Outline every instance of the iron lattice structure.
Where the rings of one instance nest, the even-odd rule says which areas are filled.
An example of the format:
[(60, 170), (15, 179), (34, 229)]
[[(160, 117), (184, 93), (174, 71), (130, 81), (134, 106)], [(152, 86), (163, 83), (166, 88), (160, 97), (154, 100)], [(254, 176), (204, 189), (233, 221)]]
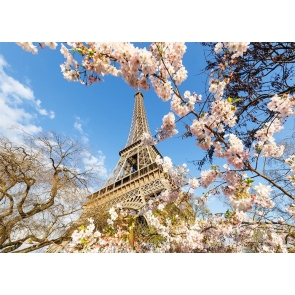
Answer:
[[(155, 160), (158, 155), (162, 157), (156, 147), (144, 145), (141, 141), (141, 137), (144, 132), (150, 134), (149, 128), (143, 101), (143, 95), (139, 90), (135, 95), (135, 101), (132, 121), (130, 130), (126, 145), (119, 153), (120, 159), (104, 185), (101, 189), (88, 197), (88, 202), (84, 205), (82, 215), (66, 233), (68, 238), (76, 228), (83, 224), (87, 224), (87, 219), (92, 217), (97, 227), (102, 228), (106, 223), (107, 215), (110, 208), (118, 204), (125, 208), (137, 210), (141, 209), (149, 199), (155, 197), (166, 188), (166, 182), (161, 176), (161, 172), (160, 167), (156, 164)], [(59, 252), (67, 241), (59, 246), (49, 247), (47, 252)]]

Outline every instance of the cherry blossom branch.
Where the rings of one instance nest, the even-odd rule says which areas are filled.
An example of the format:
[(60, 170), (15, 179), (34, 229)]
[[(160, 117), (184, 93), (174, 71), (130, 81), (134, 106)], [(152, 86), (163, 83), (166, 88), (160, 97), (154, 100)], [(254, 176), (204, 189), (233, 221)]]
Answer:
[(287, 196), (293, 200), (294, 201), (295, 201), (295, 197), (294, 197), (280, 186), (271, 179), (269, 178), (265, 175), (260, 173), (260, 172), (253, 168), (251, 166), (249, 163), (246, 163), (246, 166), (250, 171), (255, 173), (266, 180), (281, 191)]

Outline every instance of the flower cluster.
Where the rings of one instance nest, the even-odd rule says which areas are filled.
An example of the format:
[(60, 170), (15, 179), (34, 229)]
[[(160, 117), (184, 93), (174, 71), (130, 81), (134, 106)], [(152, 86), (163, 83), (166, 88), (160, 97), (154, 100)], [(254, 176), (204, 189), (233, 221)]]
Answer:
[(216, 169), (210, 169), (208, 170), (202, 171), (201, 174), (200, 185), (205, 188), (206, 188), (217, 179), (217, 178), (220, 175), (218, 170)]
[(163, 81), (153, 77), (152, 75), (150, 78), (151, 82), (151, 83), (157, 95), (164, 101), (168, 101), (171, 97), (172, 93), (173, 93), (171, 85), (171, 82), (167, 80), (164, 83)]
[(295, 186), (295, 156), (293, 155), (289, 157), (285, 160), (285, 163), (290, 166), (291, 175), (287, 175), (286, 177), (290, 182), (291, 180), (292, 185)]
[(190, 127), (190, 130), (193, 135), (196, 136), (198, 141), (197, 144), (199, 146), (203, 149), (207, 149), (212, 145), (212, 141), (211, 138), (213, 134), (209, 128), (206, 127), (211, 125), (210, 123), (214, 124), (210, 117), (207, 113), (204, 113), (199, 119), (195, 119)]
[(141, 137), (141, 142), (145, 145), (155, 145), (157, 143), (156, 139), (152, 137), (150, 133), (148, 133), (144, 132)]
[(199, 187), (200, 185), (199, 181), (197, 180), (199, 179), (194, 178), (190, 178), (188, 183), (189, 183), (190, 188), (195, 189)]
[(187, 77), (187, 72), (182, 64), (182, 57), (186, 51), (186, 47), (184, 43), (178, 42), (159, 42), (157, 43), (153, 43), (150, 47), (150, 49), (157, 61), (159, 70), (161, 77), (165, 78), (172, 77), (176, 85), (180, 85)]
[[(211, 131), (215, 130), (218, 132), (224, 132), (224, 125), (227, 125), (232, 128), (235, 124), (236, 120), (235, 112), (236, 108), (227, 100), (215, 100), (211, 105), (211, 116), (206, 113), (202, 114), (200, 118), (194, 120), (190, 128), (192, 134), (197, 137), (197, 145), (203, 149), (209, 149), (213, 144), (216, 149), (216, 155), (222, 157), (221, 149), (223, 149), (218, 141), (213, 142), (214, 133)], [(222, 156), (226, 157), (226, 153)], [(230, 150), (229, 154), (233, 153)], [(235, 140), (238, 141), (238, 139)]]
[(294, 107), (295, 103), (295, 97), (288, 94), (281, 95), (283, 96), (274, 95), (270, 100), (267, 106), (270, 111), (276, 112), (276, 116), (271, 122), (267, 122), (263, 128), (257, 131), (255, 135), (257, 142), (254, 146), (257, 156), (261, 151), (263, 157), (279, 157), (283, 154), (284, 150), (284, 145), (277, 145), (273, 136), (274, 134), (280, 132), (284, 128), (282, 124), (286, 117), (291, 115), (295, 115)]
[(269, 198), (270, 194), (271, 190), (272, 190), (270, 186), (262, 185), (264, 184), (259, 183), (259, 185), (257, 185), (256, 184), (255, 189), (257, 193), (254, 198), (254, 203), (264, 208), (269, 209), (274, 207), (274, 202)]
[(236, 120), (237, 119), (235, 115), (236, 107), (231, 104), (228, 100), (220, 100), (213, 102), (211, 105), (211, 115), (215, 120), (215, 124), (222, 123), (227, 125), (232, 128), (235, 124)]
[(291, 214), (294, 219), (295, 217), (295, 205), (293, 204), (291, 204), (288, 209), (287, 207), (286, 210), (289, 214)]
[[(73, 56), (66, 47), (62, 44), (61, 43), (61, 48), (60, 50), (66, 59), (66, 61), (64, 64), (60, 65), (61, 69), (61, 71), (63, 74), (65, 79), (66, 79), (69, 81), (79, 81), (80, 72), (77, 70), (78, 66), (78, 63), (74, 60)], [(72, 65), (75, 68), (73, 69), (72, 70)]]
[(229, 146), (222, 154), (223, 155), (221, 156), (226, 158), (229, 164), (233, 165), (234, 167), (238, 169), (242, 169), (244, 167), (244, 163), (247, 159), (249, 156), (249, 152), (244, 150), (244, 147), (242, 142), (237, 136), (233, 134), (229, 134), (229, 138), (228, 142)]
[(231, 171), (229, 170), (224, 173), (222, 178), (227, 182), (227, 186), (222, 186), (221, 188), (223, 193), (226, 197), (230, 197), (235, 194), (236, 189), (240, 183), (241, 181), (241, 176), (237, 173), (235, 171)]
[(107, 223), (111, 225), (115, 222), (114, 221), (118, 218), (118, 215), (114, 207), (112, 207), (109, 211), (110, 217), (111, 218), (107, 219)]
[(277, 112), (279, 113), (281, 117), (285, 117), (290, 115), (294, 115), (295, 113), (295, 112), (293, 109), (293, 108), (295, 104), (295, 97), (288, 94), (285, 94), (281, 96), (275, 95), (273, 96), (270, 101), (267, 105), (268, 109), (272, 111)]
[(248, 197), (238, 198), (237, 199), (236, 195), (231, 195), (233, 196), (229, 197), (231, 204), (235, 210), (237, 210), (241, 212), (246, 212), (252, 209), (252, 199)]
[[(34, 54), (37, 54), (38, 52), (38, 50), (36, 46), (31, 42), (16, 42), (17, 45), (21, 46), (23, 50), (30, 52)], [(42, 49), (44, 49), (44, 46), (46, 46), (53, 50), (55, 50), (57, 46), (57, 43), (55, 42), (44, 42), (39, 44)]]
[(36, 46), (31, 42), (16, 42), (17, 45), (22, 47), (23, 50), (30, 52), (34, 54), (37, 54), (38, 52), (38, 50)]
[[(162, 167), (162, 171), (168, 175), (170, 175), (170, 184), (172, 184), (174, 188), (175, 187), (180, 188), (188, 183), (188, 177), (187, 175), (189, 171), (190, 170), (186, 168), (186, 164), (174, 166), (170, 158), (168, 157), (164, 157), (163, 159), (158, 155), (156, 158), (156, 163)], [(197, 180), (192, 181), (196, 187), (197, 184)]]
[[(236, 168), (240, 169), (244, 166), (244, 162), (249, 156), (249, 152), (245, 150), (242, 142), (236, 135), (232, 134), (226, 135), (229, 136), (228, 144), (222, 147), (221, 143), (217, 141), (213, 142), (211, 138), (214, 136), (212, 129), (216, 128), (219, 132), (224, 130), (221, 123), (222, 119), (224, 123), (232, 125), (235, 122), (236, 118), (232, 109), (227, 109), (228, 105), (226, 101), (220, 101), (212, 104), (212, 110), (213, 116), (208, 116), (207, 112), (199, 119), (195, 119), (192, 124), (190, 128), (193, 135), (197, 137), (198, 140), (197, 145), (204, 149), (209, 149), (212, 144), (215, 148), (215, 153), (217, 157), (226, 158), (229, 164), (231, 164)], [(207, 126), (211, 126), (211, 130), (207, 127)]]
[(159, 140), (163, 140), (173, 136), (174, 135), (178, 133), (178, 132), (175, 128), (176, 126), (175, 121), (175, 117), (173, 113), (171, 112), (169, 113), (163, 117), (162, 121), (163, 123), (161, 127), (161, 130), (158, 131), (158, 136)]
[(83, 226), (80, 227), (79, 230), (75, 230), (72, 235), (71, 247), (72, 247), (77, 244), (84, 244), (86, 245), (91, 243), (102, 235), (101, 234), (98, 230), (94, 232), (95, 227), (93, 218), (89, 218), (88, 221), (89, 221), (89, 225), (87, 227)]
[(232, 206), (236, 211), (244, 212), (248, 211), (252, 209), (252, 204), (254, 199), (253, 195), (249, 193), (251, 186), (252, 180), (249, 178), (247, 178), (247, 174), (236, 171), (231, 171), (228, 165), (226, 164), (222, 166), (227, 170), (222, 173), (221, 179), (225, 180), (226, 186), (224, 183), (221, 187), (223, 194), (229, 199)]
[[(200, 94), (198, 97), (196, 93), (191, 94), (189, 91), (185, 91), (183, 100), (181, 99), (175, 94), (172, 97), (171, 106), (171, 110), (173, 110), (179, 117), (183, 117), (185, 116), (194, 109), (195, 103), (200, 101), (202, 98), (202, 96)], [(186, 102), (182, 101), (185, 100), (186, 100)]]
[(274, 137), (273, 138), (274, 133), (276, 133), (280, 131), (284, 128), (281, 124), (281, 120), (277, 118), (276, 118), (271, 122), (267, 122), (264, 127), (257, 131), (255, 135), (257, 142), (254, 146), (254, 147), (257, 152), (261, 152), (262, 150), (262, 156), (265, 157), (278, 157), (282, 155), (284, 151), (284, 146), (282, 145), (278, 146), (276, 145)]
[(246, 52), (248, 48), (250, 43), (248, 42), (220, 42), (215, 45), (215, 52), (217, 53), (221, 52), (223, 48), (227, 49), (230, 53), (232, 53), (234, 54), (230, 57), (233, 59), (237, 57), (242, 56)]
[(209, 91), (214, 94), (214, 98), (217, 100), (220, 100), (224, 93), (224, 89), (227, 83), (224, 81), (226, 80), (220, 81), (216, 79), (210, 79), (209, 83), (210, 87), (209, 86)]
[[(73, 79), (70, 81), (79, 81), (84, 84), (85, 82), (81, 75), (87, 71), (88, 80), (87, 85), (100, 80), (99, 76), (109, 75), (118, 76), (120, 75), (129, 86), (146, 90), (150, 89), (150, 82), (158, 96), (165, 101), (170, 100), (172, 93), (171, 81), (176, 85), (180, 85), (187, 77), (187, 72), (182, 63), (182, 57), (186, 50), (184, 43), (170, 42), (160, 42), (152, 43), (148, 50), (145, 48), (139, 48), (128, 42), (88, 42), (85, 44), (81, 42), (68, 42), (67, 44), (71, 49), (72, 52), (80, 54), (82, 58), (81, 65), (77, 65), (76, 61), (72, 59), (71, 70), (77, 71), (77, 79)], [(67, 59), (62, 69), (65, 78), (69, 80), (69, 63)], [(92, 81), (89, 81), (89, 77), (92, 77)]]
[(162, 166), (164, 172), (168, 173), (172, 170), (173, 166), (171, 159), (172, 158), (170, 158), (166, 156), (165, 156), (162, 161), (162, 158), (158, 155), (157, 154), (156, 160), (155, 160), (157, 164)]
[(234, 171), (233, 171), (227, 170), (229, 171), (226, 171), (223, 177), (223, 179), (227, 182), (228, 186), (234, 188), (238, 184), (241, 179), (241, 175)]

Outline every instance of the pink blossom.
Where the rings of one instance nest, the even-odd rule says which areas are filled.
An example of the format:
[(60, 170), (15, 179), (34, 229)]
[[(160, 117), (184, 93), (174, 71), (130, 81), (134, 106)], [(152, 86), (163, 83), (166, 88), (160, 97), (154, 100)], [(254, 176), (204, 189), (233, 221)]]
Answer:
[(254, 199), (254, 203), (264, 208), (270, 209), (268, 208), (273, 208), (274, 204), (274, 203), (269, 197), (271, 190), (272, 190), (270, 186), (262, 185), (264, 184), (259, 183), (259, 185), (257, 185), (256, 184), (255, 189), (257, 193)]
[(201, 172), (201, 176), (200, 185), (205, 188), (206, 188), (213, 182), (214, 182), (219, 175), (219, 172), (216, 170), (208, 169), (210, 170), (203, 171)]
[(189, 180), (189, 184), (190, 188), (195, 189), (199, 187), (200, 185), (198, 179), (194, 178), (193, 178)]
[(38, 50), (36, 46), (31, 42), (16, 42), (17, 45), (22, 47), (23, 50), (30, 52), (34, 54), (37, 54), (38, 52)]

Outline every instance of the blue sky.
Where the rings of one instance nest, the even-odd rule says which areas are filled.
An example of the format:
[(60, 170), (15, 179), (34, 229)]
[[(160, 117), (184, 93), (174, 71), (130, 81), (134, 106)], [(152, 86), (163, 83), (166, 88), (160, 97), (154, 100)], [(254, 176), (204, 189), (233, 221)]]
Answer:
[[(167, 3), (163, 1), (151, 1), (144, 7), (133, 1), (113, 1), (111, 12), (109, 2), (100, 2), (97, 9), (97, 2), (88, 1), (86, 5), (74, 0), (52, 2), (44, 8), (30, 1), (8, 1), (1, 4), (3, 13), (0, 20), (3, 40), (7, 41), (48, 40), (90, 40), (97, 39), (106, 41), (147, 40), (161, 40), (238, 41), (289, 40), (293, 26), (292, 9), (284, 11), (284, 21), (278, 25), (277, 18), (278, 11), (277, 6), (258, 2), (250, 1), (245, 5), (232, 1), (189, 2)], [(119, 78), (89, 88), (64, 80), (60, 72), (59, 64), (63, 62), (63, 58), (59, 51), (43, 50), (36, 57), (13, 44), (0, 43), (0, 54), (11, 67), (3, 69), (5, 73), (32, 90), (35, 98), (41, 100), (41, 107), (56, 114), (54, 119), (39, 114), (35, 107), (29, 104), (26, 100), (19, 106), (32, 116), (31, 125), (40, 127), (44, 130), (54, 130), (78, 137), (80, 133), (74, 128), (75, 116), (79, 116), (85, 123), (82, 127), (94, 152), (101, 150), (105, 157), (104, 164), (109, 173), (118, 160), (118, 150), (124, 146), (128, 135), (133, 107), (133, 91)], [(152, 277), (160, 290), (166, 293), (188, 293), (194, 290), (194, 284), (187, 284), (199, 278), (201, 290), (207, 291), (209, 284), (212, 291), (228, 288), (228, 272), (235, 287), (240, 288), (240, 279), (248, 268), (258, 262), (263, 268), (252, 268), (254, 278), (269, 280), (274, 264), (277, 269), (285, 269), (288, 264), (281, 256), (271, 256), (255, 255), (255, 260), (245, 256), (193, 256), (189, 255), (171, 256), (160, 255), (154, 256), (132, 256), (105, 255), (93, 256), (63, 256), (58, 256), (58, 261), (52, 256), (35, 258), (30, 256), (7, 257), (5, 272), (0, 274), (17, 289), (23, 292), (23, 287), (32, 278), (23, 274), (17, 277), (19, 284), (15, 284), (15, 279), (5, 275), (18, 268), (20, 259), (25, 266), (30, 277), (33, 270), (36, 284), (44, 288), (44, 273), (51, 276), (55, 284), (45, 286), (54, 290), (56, 285), (65, 286), (64, 280), (72, 281), (80, 276), (77, 267), (87, 267), (87, 284), (67, 284), (66, 288), (74, 294), (81, 292), (92, 292), (97, 286), (98, 276), (104, 283), (101, 290), (108, 286), (122, 294), (129, 292), (128, 288), (122, 288), (128, 278), (119, 266), (124, 265), (125, 269), (132, 271), (134, 264), (139, 262), (147, 270), (160, 271)], [(175, 163), (182, 163), (188, 159), (195, 159), (200, 150), (195, 147), (192, 140), (171, 139), (157, 146), (162, 154), (171, 156)], [(161, 123), (161, 117), (170, 110), (169, 103), (163, 104), (152, 91), (144, 93), (147, 114), (152, 132)], [(193, 85), (188, 90), (201, 92), (205, 89), (200, 79), (194, 76), (201, 67), (203, 53), (197, 49), (193, 49), (184, 56), (186, 60), (191, 53), (197, 62), (185, 63), (189, 71), (189, 78), (180, 89), (186, 90), (186, 85)], [(269, 290), (290, 291), (289, 284), (271, 284)], [(142, 272), (133, 272), (135, 288), (142, 287)], [(277, 272), (277, 276), (291, 281), (292, 272)], [(174, 277), (177, 272), (177, 281), (173, 284), (162, 284)], [(175, 268), (190, 270), (192, 265), (198, 266), (192, 271), (175, 272)], [(34, 271), (43, 264), (47, 266), (40, 272)], [(265, 284), (257, 284), (264, 291), (268, 290)], [(233, 265), (239, 267), (239, 272), (232, 272)], [(162, 268), (155, 268), (155, 263), (160, 264)], [(77, 7), (81, 12), (78, 18)], [(0, 126), (3, 122), (1, 112)], [(215, 284), (211, 284), (213, 276)], [(284, 256), (289, 262), (290, 257)], [(112, 13), (99, 13), (103, 11)]]
[[(89, 86), (85, 86), (75, 82), (69, 82), (64, 79), (60, 70), (60, 64), (64, 63), (64, 58), (60, 51), (60, 44), (56, 50), (51, 50), (47, 47), (43, 50), (39, 48), (38, 54), (34, 55), (23, 50), (14, 43), (0, 43), (0, 117), (0, 133), (13, 139), (17, 140), (16, 131), (8, 128), (12, 125), (17, 125), (30, 133), (41, 131), (55, 131), (85, 141), (91, 148), (91, 153), (85, 158), (86, 162), (97, 166), (102, 180), (106, 180), (119, 159), (118, 153), (126, 144), (132, 117), (134, 102), (134, 95), (137, 90), (131, 88), (120, 78), (108, 76), (104, 77), (104, 82)], [(198, 177), (200, 173), (193, 164), (187, 162), (203, 158), (201, 149), (195, 146), (193, 138), (181, 139), (180, 137), (184, 128), (180, 121), (177, 126), (180, 133), (173, 138), (160, 143), (157, 147), (163, 156), (169, 156), (175, 164), (187, 163), (191, 175)], [(188, 72), (188, 79), (180, 85), (180, 89), (182, 93), (187, 90), (203, 95), (206, 87), (206, 76), (199, 73), (205, 67), (204, 48), (198, 43), (187, 43), (187, 51), (184, 56), (183, 63)], [(170, 111), (170, 101), (165, 103), (153, 91), (143, 91), (146, 111), (151, 132), (155, 134), (156, 128), (162, 125), (162, 117)], [(209, 203), (210, 209), (214, 212), (220, 212), (226, 209), (213, 197)], [(195, 195), (201, 195), (202, 190), (197, 190)], [(139, 43), (137, 45), (143, 47), (149, 45)]]
[[(131, 89), (121, 78), (105, 77), (104, 82), (87, 87), (78, 83), (66, 81), (63, 77), (59, 65), (65, 60), (59, 50), (40, 49), (37, 55), (26, 52), (14, 43), (0, 43), (0, 50), (1, 58), (7, 65), (1, 68), (5, 75), (22, 85), (24, 91), (30, 92), (30, 98), (25, 97), (24, 93), (18, 93), (21, 100), (18, 105), (10, 106), (14, 109), (23, 109), (25, 113), (30, 114), (31, 118), (24, 120), (18, 119), (16, 123), (24, 125), (33, 125), (44, 130), (53, 130), (73, 136), (86, 136), (94, 150), (101, 150), (106, 156), (105, 164), (110, 170), (118, 160), (118, 151), (125, 146), (131, 123), (134, 101), (133, 96), (137, 89)], [(184, 59), (184, 63), (189, 73), (189, 78), (180, 88), (183, 92), (188, 89), (199, 93), (204, 87), (200, 81), (199, 77), (195, 76), (204, 65), (202, 49), (199, 44), (193, 43), (188, 45), (190, 49)], [(151, 132), (155, 132), (156, 128), (161, 126), (163, 116), (170, 111), (170, 102), (163, 103), (152, 90), (144, 91), (145, 105)], [(175, 163), (182, 163), (186, 158), (191, 159), (195, 158), (192, 150), (187, 150), (187, 141), (179, 139), (172, 140), (159, 144), (162, 154), (171, 156)], [(41, 115), (36, 106), (38, 100), (41, 108), (46, 111), (47, 115)], [(50, 118), (50, 113), (54, 111), (54, 118)], [(180, 147), (182, 152), (179, 152)]]

